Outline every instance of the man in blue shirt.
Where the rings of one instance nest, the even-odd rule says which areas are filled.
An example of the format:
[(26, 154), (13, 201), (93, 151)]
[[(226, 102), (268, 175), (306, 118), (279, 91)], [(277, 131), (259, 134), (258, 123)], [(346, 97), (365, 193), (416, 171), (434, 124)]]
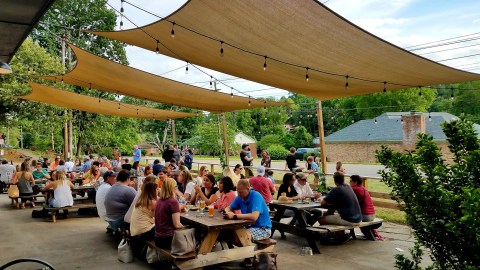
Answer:
[(82, 167), (81, 172), (84, 173), (90, 169), (91, 165), (90, 157), (89, 156), (85, 156), (84, 159), (84, 163)]
[[(245, 228), (249, 231), (249, 240), (256, 241), (266, 239), (270, 237), (272, 224), (270, 218), (268, 208), (261, 194), (256, 191), (250, 189), (249, 180), (243, 179), (238, 181), (237, 190), (238, 195), (228, 208), (225, 209), (225, 218), (232, 219), (250, 220), (255, 222), (255, 223)], [(234, 214), (234, 210), (240, 210), (242, 214)]]
[(136, 161), (140, 162), (141, 158), (141, 149), (138, 148), (138, 145), (134, 145), (133, 158), (133, 162), (137, 162)]

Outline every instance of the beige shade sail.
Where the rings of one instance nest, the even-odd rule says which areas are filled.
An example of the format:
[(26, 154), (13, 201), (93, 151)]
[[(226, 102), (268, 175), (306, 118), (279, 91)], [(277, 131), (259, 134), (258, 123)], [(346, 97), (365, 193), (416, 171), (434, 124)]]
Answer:
[[(159, 49), (162, 54), (238, 77), (324, 100), (383, 91), (385, 85), (387, 91), (419, 86), (431, 86), (448, 83), (480, 80), (480, 75), (454, 69), (411, 53), (381, 39), (356, 26), (316, 1), (310, 0), (233, 0), (225, 2), (214, 0), (190, 0), (181, 8), (167, 18), (146, 26), (129, 30), (104, 32), (100, 31), (90, 31), (95, 34), (150, 50), (156, 52), (157, 40), (161, 42)], [(306, 67), (309, 67), (309, 81), (306, 80)], [(223, 43), (224, 53), (221, 57), (221, 40)], [(266, 59), (267, 71), (262, 70)], [(171, 37), (172, 26), (176, 34)], [(346, 86), (348, 74), (348, 89)], [(253, 52), (257, 55), (245, 52)]]
[(76, 66), (69, 72), (63, 75), (57, 76), (38, 76), (42, 78), (55, 81), (62, 81), (66, 83), (129, 96), (153, 101), (168, 104), (213, 112), (223, 112), (254, 108), (258, 108), (268, 106), (278, 106), (285, 105), (285, 103), (271, 102), (267, 102), (238, 96), (209, 90), (172, 80), (152, 74), (102, 58), (69, 43), (77, 58)]
[(110, 100), (96, 98), (67, 91), (40, 84), (29, 82), (29, 84), (32, 89), (31, 93), (24, 96), (20, 96), (17, 98), (33, 101), (40, 102), (52, 105), (94, 113), (101, 114), (125, 117), (142, 118), (162, 120), (181, 118), (196, 116), (196, 114), (181, 112), (163, 110), (128, 104)]

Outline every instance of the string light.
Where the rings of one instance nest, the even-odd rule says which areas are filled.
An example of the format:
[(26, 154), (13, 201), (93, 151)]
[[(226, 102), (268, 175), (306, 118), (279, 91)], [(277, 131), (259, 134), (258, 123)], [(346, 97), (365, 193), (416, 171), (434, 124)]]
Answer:
[(64, 82), (64, 79), (62, 74), (61, 81), (62, 82)]
[(454, 98), (454, 90), (452, 86), (451, 91), (451, 96), (450, 97), (452, 101)]
[(120, 101), (118, 104), (118, 108), (116, 109), (120, 110)]
[(233, 87), (231, 87), (231, 92), (230, 95), (232, 99), (233, 97)]
[(349, 86), (349, 75), (347, 75), (345, 76), (346, 80), (345, 85), (346, 90), (348, 90)]
[(307, 82), (309, 81), (309, 67), (306, 67), (306, 73), (305, 77)]
[(265, 99), (264, 101), (264, 110), (266, 110), (266, 103), (267, 103)]
[(185, 70), (185, 74), (188, 74), (189, 72), (189, 62), (187, 61), (186, 69)]
[(210, 84), (210, 88), (214, 87), (213, 86), (213, 76), (209, 76), (211, 77)]
[(267, 56), (264, 56), (264, 61), (263, 70), (266, 71), (267, 67)]
[(421, 87), (422, 86), (418, 86), (419, 90), (419, 91), (418, 95), (421, 96), (422, 96)]
[(220, 52), (221, 57), (225, 56), (224, 55), (223, 43), (225, 42), (221, 41), (220, 40), (221, 45)]
[(175, 36), (174, 25), (175, 27), (175, 22), (172, 22), (171, 37), (174, 38)]
[(137, 109), (136, 112), (137, 116), (139, 113), (139, 109)]
[(160, 50), (159, 52), (159, 40), (156, 40), (156, 50), (155, 48), (156, 54), (159, 54)]
[(387, 91), (386, 86), (387, 82), (385, 81), (383, 83), (384, 85), (383, 92), (385, 95)]
[(250, 98), (252, 97), (248, 96), (249, 100), (248, 102), (248, 106), (251, 106), (251, 102)]
[(124, 0), (121, 0), (120, 16), (120, 21), (119, 26), (120, 24), (120, 30), (122, 30), (123, 26), (123, 20), (124, 12), (124, 8), (123, 6)]
[(403, 126), (404, 123), (403, 114), (401, 114), (401, 123)]

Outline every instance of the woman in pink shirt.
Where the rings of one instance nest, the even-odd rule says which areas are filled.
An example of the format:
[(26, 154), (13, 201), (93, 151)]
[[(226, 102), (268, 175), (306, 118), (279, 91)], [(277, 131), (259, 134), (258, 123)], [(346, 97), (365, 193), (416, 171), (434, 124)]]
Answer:
[(235, 187), (231, 178), (227, 176), (224, 176), (219, 180), (218, 185), (220, 193), (220, 197), (217, 201), (213, 203), (213, 205), (216, 209), (220, 209), (221, 211), (228, 207), (233, 202), (236, 197), (236, 195), (234, 191)]
[(375, 212), (373, 203), (370, 195), (368, 191), (362, 184), (362, 180), (360, 176), (358, 175), (354, 175), (350, 176), (350, 185), (352, 188), (359, 202), (362, 214), (362, 221), (364, 222), (373, 221), (375, 218)]

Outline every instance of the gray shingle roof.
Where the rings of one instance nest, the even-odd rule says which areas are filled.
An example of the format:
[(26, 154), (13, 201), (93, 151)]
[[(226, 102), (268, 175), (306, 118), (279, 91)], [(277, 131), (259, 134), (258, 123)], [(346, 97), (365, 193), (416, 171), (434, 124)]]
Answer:
[[(349, 126), (330, 135), (325, 138), (325, 142), (401, 142), (403, 138), (403, 134), (401, 120), (401, 115), (407, 115), (411, 112), (387, 112), (374, 119), (364, 120), (359, 121)], [(441, 123), (450, 121), (459, 118), (451, 114), (443, 112), (433, 112), (431, 113), (424, 113), (426, 120), (426, 133), (427, 133), (433, 136), (434, 140), (445, 141), (446, 137), (442, 130)], [(480, 139), (480, 125), (474, 124), (475, 129)], [(376, 118), (377, 123), (374, 122)]]

